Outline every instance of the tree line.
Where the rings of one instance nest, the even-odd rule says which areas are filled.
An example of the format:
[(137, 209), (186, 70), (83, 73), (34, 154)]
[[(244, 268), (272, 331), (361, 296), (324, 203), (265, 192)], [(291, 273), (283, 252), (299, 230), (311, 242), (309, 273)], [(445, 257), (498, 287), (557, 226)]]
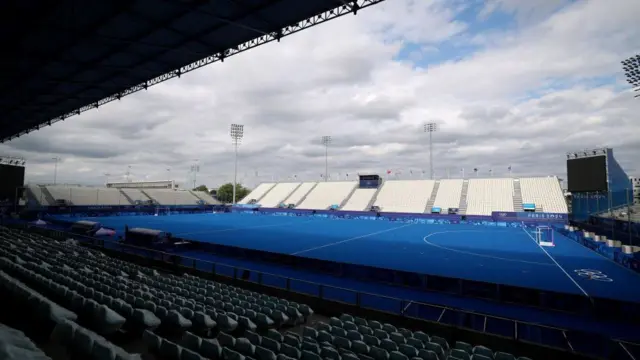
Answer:
[[(219, 201), (223, 203), (233, 203), (233, 183), (227, 183), (222, 185), (216, 190), (209, 190), (206, 185), (200, 185), (193, 189), (195, 191), (200, 191), (207, 192)], [(237, 184), (236, 191), (236, 202), (239, 201), (248, 195), (251, 191), (251, 189), (245, 187), (240, 184)]]

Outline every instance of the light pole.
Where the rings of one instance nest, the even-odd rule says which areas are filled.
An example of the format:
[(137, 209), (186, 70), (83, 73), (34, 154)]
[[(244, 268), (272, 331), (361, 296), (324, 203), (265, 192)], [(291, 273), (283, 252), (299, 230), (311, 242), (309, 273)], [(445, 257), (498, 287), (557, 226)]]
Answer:
[(128, 165), (127, 170), (125, 174), (125, 176), (126, 182), (130, 182), (131, 169), (131, 165)]
[[(639, 54), (622, 61), (623, 69), (625, 70), (625, 74), (629, 83), (635, 88), (634, 91), (640, 91), (640, 54)], [(640, 97), (640, 94), (633, 96), (637, 98)]]
[(56, 156), (56, 157), (51, 158), (55, 161), (54, 166), (54, 175), (53, 184), (56, 185), (57, 181), (57, 171), (58, 163), (60, 159), (60, 158)]
[(234, 172), (233, 195), (233, 200), (232, 202), (235, 206), (236, 202), (237, 180), (238, 156), (238, 148), (242, 140), (244, 132), (244, 125), (240, 124), (231, 124), (230, 130), (230, 134), (234, 148)]
[(437, 124), (432, 122), (433, 123), (430, 123), (424, 124), (424, 132), (429, 134), (429, 144), (430, 166), (430, 177), (433, 181), (434, 173), (433, 169), (433, 165), (432, 138), (432, 134), (437, 131)]
[(197, 176), (198, 171), (199, 173), (200, 168), (199, 163), (199, 159), (195, 159), (192, 161), (194, 161), (193, 165), (191, 167), (191, 171), (193, 175), (193, 185), (192, 189), (194, 189), (196, 188)]
[(322, 136), (322, 143), (325, 147), (325, 181), (328, 181), (328, 149), (329, 145), (332, 141), (332, 137), (330, 136)]

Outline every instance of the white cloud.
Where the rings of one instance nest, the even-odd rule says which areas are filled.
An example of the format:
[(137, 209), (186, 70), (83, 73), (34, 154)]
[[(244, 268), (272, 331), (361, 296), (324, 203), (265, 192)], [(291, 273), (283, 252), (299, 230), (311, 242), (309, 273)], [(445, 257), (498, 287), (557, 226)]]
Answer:
[[(170, 176), (186, 184), (193, 159), (200, 159), (198, 182), (213, 186), (233, 179), (233, 149), (229, 135), (230, 123), (245, 124), (245, 136), (239, 152), (239, 177), (250, 184), (276, 176), (283, 178), (296, 174), (300, 178), (317, 178), (324, 170), (324, 149), (319, 139), (323, 135), (334, 136), (329, 152), (330, 172), (343, 174), (370, 170), (382, 174), (388, 169), (429, 169), (428, 143), (420, 125), (428, 121), (437, 121), (441, 127), (434, 137), (434, 164), (437, 174), (456, 173), (462, 168), (494, 169), (494, 174), (505, 174), (511, 164), (515, 174), (564, 175), (564, 152), (588, 147), (611, 146), (626, 169), (640, 169), (636, 153), (640, 152), (639, 101), (622, 87), (620, 61), (640, 47), (640, 32), (634, 15), (640, 12), (640, 2), (620, 0), (525, 2), (506, 0), (490, 2), (473, 17), (489, 20), (498, 11), (515, 16), (519, 26), (477, 32), (460, 14), (471, 9), (465, 2), (390, 0), (382, 4), (342, 18), (217, 63), (110, 104), (0, 146), (0, 153), (28, 158), (27, 178), (34, 182), (52, 182), (54, 169), (53, 157), (59, 155), (58, 178), (60, 182), (101, 184), (109, 173), (112, 180), (122, 180), (129, 164), (134, 179), (163, 179)], [(397, 60), (401, 48), (410, 43), (434, 53), (459, 42), (472, 41), (478, 50), (462, 59), (451, 59), (425, 67), (415, 66), (413, 58)]]

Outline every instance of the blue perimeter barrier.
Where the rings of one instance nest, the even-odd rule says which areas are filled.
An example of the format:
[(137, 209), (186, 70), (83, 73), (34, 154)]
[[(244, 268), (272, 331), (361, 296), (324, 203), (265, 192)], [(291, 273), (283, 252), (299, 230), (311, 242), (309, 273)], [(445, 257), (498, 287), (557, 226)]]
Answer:
[[(504, 318), (447, 307), (417, 302), (386, 296), (368, 293), (316, 283), (198, 259), (178, 256), (174, 254), (73, 234), (67, 232), (32, 226), (22, 223), (12, 223), (15, 227), (29, 229), (34, 232), (63, 241), (69, 239), (73, 239), (87, 245), (116, 251), (162, 262), (236, 280), (250, 282), (295, 293), (302, 293), (323, 299), (345, 303), (366, 309), (380, 311), (448, 326), (468, 329), (479, 332), (552, 347), (568, 351), (598, 356), (605, 358), (622, 348), (636, 348), (639, 344), (613, 339), (587, 332), (574, 331)], [(245, 277), (248, 270), (249, 276)]]

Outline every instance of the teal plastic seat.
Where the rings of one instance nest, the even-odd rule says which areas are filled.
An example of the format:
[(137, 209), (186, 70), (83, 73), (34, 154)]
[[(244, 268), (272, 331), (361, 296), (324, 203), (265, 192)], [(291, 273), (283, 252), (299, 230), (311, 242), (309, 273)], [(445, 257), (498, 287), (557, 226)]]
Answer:
[(244, 355), (249, 356), (253, 356), (255, 351), (255, 345), (253, 345), (249, 339), (245, 338), (237, 338), (236, 340), (234, 349)]
[(168, 359), (175, 360), (179, 360), (181, 355), (182, 349), (180, 346), (170, 341), (165, 339), (162, 343), (161, 345), (160, 352), (163, 356), (163, 358)]
[(280, 342), (271, 338), (267, 337), (263, 337), (262, 340), (262, 347), (276, 353), (280, 353), (281, 344)]
[(245, 331), (244, 335), (253, 345), (257, 345), (257, 346), (261, 345), (262, 341), (262, 337), (258, 334), (252, 331), (246, 330), (248, 331)]
[(357, 354), (369, 354), (370, 349), (368, 345), (361, 341), (357, 340), (353, 341), (352, 340), (352, 344), (351, 349)]
[(469, 354), (472, 354), (473, 352), (473, 347), (472, 345), (465, 342), (460, 341), (456, 341), (454, 345), (454, 349), (457, 349), (462, 350)]
[(394, 342), (399, 345), (407, 343), (405, 338), (401, 333), (397, 332), (393, 332), (389, 334), (390, 339)]
[(305, 326), (303, 329), (303, 336), (307, 337), (307, 336), (313, 339), (316, 339), (318, 335), (318, 331), (316, 329), (309, 327)]
[(396, 343), (389, 339), (383, 339), (382, 341), (381, 339), (380, 347), (384, 349), (389, 352), (398, 350), (398, 346)]
[(412, 337), (413, 338), (407, 338), (407, 345), (408, 345), (412, 346), (418, 350), (423, 349), (424, 347), (424, 343), (421, 341), (417, 339)]
[(399, 351), (403, 354), (409, 358), (417, 357), (418, 355), (418, 350), (414, 347), (410, 345), (406, 344), (400, 344), (399, 347)]
[(398, 351), (392, 351), (391, 353), (390, 351), (390, 356), (389, 360), (409, 360), (409, 358), (405, 355)]
[(334, 344), (337, 348), (349, 350), (351, 349), (351, 341), (346, 338), (340, 337), (335, 337), (334, 339), (333, 346)]
[(206, 359), (196, 352), (188, 349), (183, 348), (181, 352), (181, 356), (180, 360), (206, 360)]
[(302, 353), (301, 360), (321, 360), (323, 359), (319, 355), (309, 351), (303, 351)]
[(492, 359), (494, 358), (493, 351), (490, 349), (484, 346), (478, 345), (473, 348), (472, 353), (474, 355), (479, 355)]
[(325, 359), (335, 360), (339, 360), (341, 359), (340, 355), (338, 351), (332, 348), (328, 347), (322, 347), (321, 352), (321, 357)]
[(295, 359), (299, 359), (301, 357), (301, 353), (299, 349), (295, 347), (285, 343), (281, 345), (281, 352), (287, 356)]
[(329, 320), (329, 325), (333, 326), (331, 327), (335, 327), (342, 328), (343, 326), (343, 322), (339, 319), (335, 317), (331, 317)]
[(351, 330), (347, 332), (347, 338), (352, 341), (362, 341), (363, 339), (363, 338), (362, 334), (356, 331), (352, 330)]
[(422, 349), (423, 350), (419, 350), (418, 356), (423, 360), (439, 360), (438, 357), (438, 356), (435, 352), (430, 350)]
[(276, 360), (276, 356), (274, 352), (268, 349), (264, 348), (260, 346), (256, 346), (255, 349), (255, 358), (258, 360)]
[(453, 348), (450, 353), (450, 357), (453, 357), (460, 360), (470, 360), (471, 358), (469, 354), (465, 351), (461, 349)]
[(224, 347), (228, 347), (228, 348), (232, 349), (235, 347), (235, 343), (236, 339), (232, 336), (226, 333), (222, 332), (220, 332), (217, 337), (218, 340), (220, 345)]
[(354, 322), (354, 317), (348, 314), (342, 314), (339, 319), (344, 322)]
[(184, 348), (189, 349), (196, 352), (199, 352), (202, 342), (202, 338), (193, 334), (189, 332), (185, 332), (180, 343), (180, 345)]
[(320, 352), (320, 346), (316, 343), (311, 342), (307, 341), (305, 341), (302, 343), (301, 350), (305, 351), (310, 351), (314, 353), (319, 354)]
[(381, 348), (375, 347), (371, 347), (370, 350), (369, 354), (373, 359), (378, 360), (387, 360), (389, 359), (389, 355), (387, 351)]
[(397, 332), (397, 328), (391, 324), (385, 323), (383, 326), (382, 330), (383, 330), (389, 333)]
[(494, 360), (515, 360), (515, 356), (509, 353), (501, 352), (496, 352), (494, 356)]
[(201, 343), (200, 349), (200, 353), (207, 358), (212, 359), (220, 359), (222, 355), (222, 347), (217, 339), (204, 339)]
[(420, 331), (417, 331), (413, 333), (413, 337), (421, 341), (425, 344), (431, 342), (430, 336), (425, 333)]

